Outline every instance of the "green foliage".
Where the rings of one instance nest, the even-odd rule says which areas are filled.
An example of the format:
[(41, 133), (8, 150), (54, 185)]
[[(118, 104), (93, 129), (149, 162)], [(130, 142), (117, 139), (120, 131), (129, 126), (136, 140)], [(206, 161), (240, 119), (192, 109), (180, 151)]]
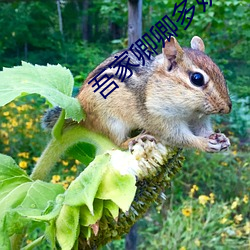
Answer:
[[(34, 93), (39, 94), (47, 99), (49, 103), (63, 108), (66, 112), (65, 118), (71, 118), (74, 120), (78, 121), (78, 122), (84, 118), (82, 109), (77, 99), (71, 97), (73, 89), (74, 81), (70, 71), (63, 67), (59, 65), (55, 66), (49, 65), (47, 67), (38, 65), (34, 66), (30, 64), (23, 62), (22, 66), (18, 66), (11, 69), (4, 68), (2, 72), (0, 72), (1, 83), (0, 84), (0, 105), (2, 106), (8, 103), (13, 100), (17, 97), (21, 95), (30, 94)], [(8, 85), (8, 88), (5, 87)]]
[(10, 249), (9, 237), (15, 233), (21, 233), (24, 227), (28, 225), (30, 221), (25, 217), (30, 214), (36, 215), (42, 212), (47, 206), (50, 201), (54, 200), (56, 196), (64, 191), (61, 185), (46, 183), (39, 181), (32, 182), (25, 172), (21, 170), (13, 160), (13, 159), (5, 155), (0, 154), (1, 162), (0, 167), (1, 179), (0, 183), (1, 189), (1, 195), (0, 199), (2, 205), (0, 215), (0, 224), (1, 236), (0, 241), (1, 245), (1, 249)]
[(197, 199), (186, 198), (182, 205), (180, 205), (176, 210), (168, 210), (164, 213), (155, 213), (150, 217), (145, 218), (149, 226), (144, 225), (145, 230), (142, 230), (140, 234), (142, 238), (137, 249), (148, 249), (152, 250), (161, 249), (165, 249), (169, 250), (174, 249), (229, 249), (248, 249), (249, 245), (248, 238), (250, 226), (249, 222), (245, 216), (246, 214), (247, 204), (241, 200), (238, 199), (231, 204), (215, 201), (208, 196), (204, 195), (200, 195)]

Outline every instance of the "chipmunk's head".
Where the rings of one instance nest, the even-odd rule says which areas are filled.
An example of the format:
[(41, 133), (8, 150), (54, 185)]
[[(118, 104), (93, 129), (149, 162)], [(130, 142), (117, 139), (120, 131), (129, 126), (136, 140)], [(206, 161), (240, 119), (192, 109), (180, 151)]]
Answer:
[(225, 114), (230, 112), (232, 106), (227, 87), (224, 77), (217, 65), (204, 53), (205, 47), (201, 38), (194, 36), (191, 41), (191, 48), (181, 48), (176, 39), (172, 36), (170, 41), (165, 40), (165, 47), (157, 65), (159, 78), (155, 81), (159, 82), (159, 79), (166, 79), (161, 81), (161, 90), (158, 89), (158, 94), (161, 92), (167, 95), (161, 99), (171, 99), (170, 103), (164, 104), (169, 106), (170, 105), (175, 106), (177, 111), (184, 110), (191, 110), (198, 113), (207, 114), (223, 113)]

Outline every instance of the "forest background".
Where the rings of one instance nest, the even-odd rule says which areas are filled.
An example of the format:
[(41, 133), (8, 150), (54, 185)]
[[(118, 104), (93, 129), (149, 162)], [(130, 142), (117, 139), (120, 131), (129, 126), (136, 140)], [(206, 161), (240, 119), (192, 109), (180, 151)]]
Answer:
[[(213, 1), (212, 6), (207, 5), (204, 13), (202, 5), (198, 5), (196, 1), (187, 1), (187, 7), (196, 6), (194, 17), (187, 31), (178, 23), (178, 40), (180, 44), (188, 47), (192, 37), (197, 34), (204, 40), (207, 54), (219, 65), (225, 75), (233, 102), (233, 110), (230, 115), (214, 118), (215, 127), (230, 137), (232, 146), (230, 151), (219, 154), (207, 154), (196, 151), (184, 151), (186, 158), (182, 171), (173, 182), (171, 189), (167, 190), (164, 202), (154, 205), (137, 226), (138, 232), (137, 249), (248, 249), (250, 242), (249, 201), (250, 181), (249, 174), (250, 166), (249, 145), (250, 115), (249, 111), (250, 101), (250, 25), (249, 21), (250, 5), (248, 1), (229, 0)], [(0, 68), (20, 65), (22, 60), (35, 64), (60, 64), (69, 68), (74, 76), (77, 90), (89, 73), (110, 54), (128, 46), (128, 1), (124, 0), (115, 1), (109, 0), (17, 1), (0, 1)], [(47, 106), (38, 96), (28, 97), (29, 104), (24, 104), (28, 99), (21, 99), (0, 109), (0, 152), (12, 155), (22, 168), (30, 172), (30, 167), (45, 146), (48, 136), (41, 128), (39, 121)], [(142, 9), (142, 35), (166, 14), (171, 17), (176, 0), (143, 0)], [(79, 162), (74, 162), (66, 157), (58, 164), (57, 171), (51, 177), (52, 182), (62, 183), (66, 187), (77, 175), (83, 167)], [(108, 249), (123, 249), (125, 244), (124, 238), (105, 247)], [(34, 238), (39, 234), (39, 230), (33, 230)], [(26, 241), (33, 241), (30, 236)]]

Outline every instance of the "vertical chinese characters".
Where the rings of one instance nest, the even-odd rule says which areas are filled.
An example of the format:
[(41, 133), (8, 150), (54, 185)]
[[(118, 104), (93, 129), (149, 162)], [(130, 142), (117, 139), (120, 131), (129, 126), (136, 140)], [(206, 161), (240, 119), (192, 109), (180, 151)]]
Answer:
[[(120, 82), (124, 82), (126, 79), (130, 78), (133, 74), (133, 68), (145, 66), (146, 60), (151, 60), (153, 55), (157, 55), (158, 43), (163, 49), (165, 46), (165, 40), (170, 41), (172, 35), (173, 36), (178, 37), (177, 33), (178, 29), (177, 25), (175, 23), (181, 21), (180, 25), (185, 25), (184, 30), (186, 30), (190, 25), (193, 19), (195, 11), (195, 4), (188, 8), (187, 5), (187, 0), (184, 0), (179, 3), (175, 3), (174, 9), (171, 17), (178, 17), (174, 24), (168, 15), (165, 15), (163, 18), (150, 28), (149, 32), (147, 32), (140, 38), (131, 45), (129, 49), (120, 54), (115, 56), (115, 60), (108, 64), (106, 68), (102, 69), (99, 73), (88, 82), (88, 84), (94, 83), (91, 88), (95, 88), (94, 92), (100, 90), (99, 94), (101, 94), (105, 100), (113, 91), (119, 87), (114, 80), (110, 81), (113, 77), (118, 78)], [(205, 12), (208, 2), (203, 0), (196, 0), (197, 4), (203, 6), (203, 12)], [(131, 62), (128, 51), (130, 51), (137, 59), (140, 64), (135, 64)], [(114, 74), (107, 73), (103, 74), (108, 68), (113, 69), (117, 68), (116, 73)], [(209, 0), (209, 6), (212, 7), (212, 0)]]

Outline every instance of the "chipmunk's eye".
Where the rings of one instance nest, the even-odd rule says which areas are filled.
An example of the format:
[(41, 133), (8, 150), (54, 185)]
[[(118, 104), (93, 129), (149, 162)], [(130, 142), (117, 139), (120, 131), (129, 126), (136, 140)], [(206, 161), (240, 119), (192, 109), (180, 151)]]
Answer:
[(196, 86), (200, 87), (204, 85), (204, 78), (202, 74), (198, 72), (194, 72), (196, 73), (192, 73), (190, 76), (190, 79), (192, 83)]

